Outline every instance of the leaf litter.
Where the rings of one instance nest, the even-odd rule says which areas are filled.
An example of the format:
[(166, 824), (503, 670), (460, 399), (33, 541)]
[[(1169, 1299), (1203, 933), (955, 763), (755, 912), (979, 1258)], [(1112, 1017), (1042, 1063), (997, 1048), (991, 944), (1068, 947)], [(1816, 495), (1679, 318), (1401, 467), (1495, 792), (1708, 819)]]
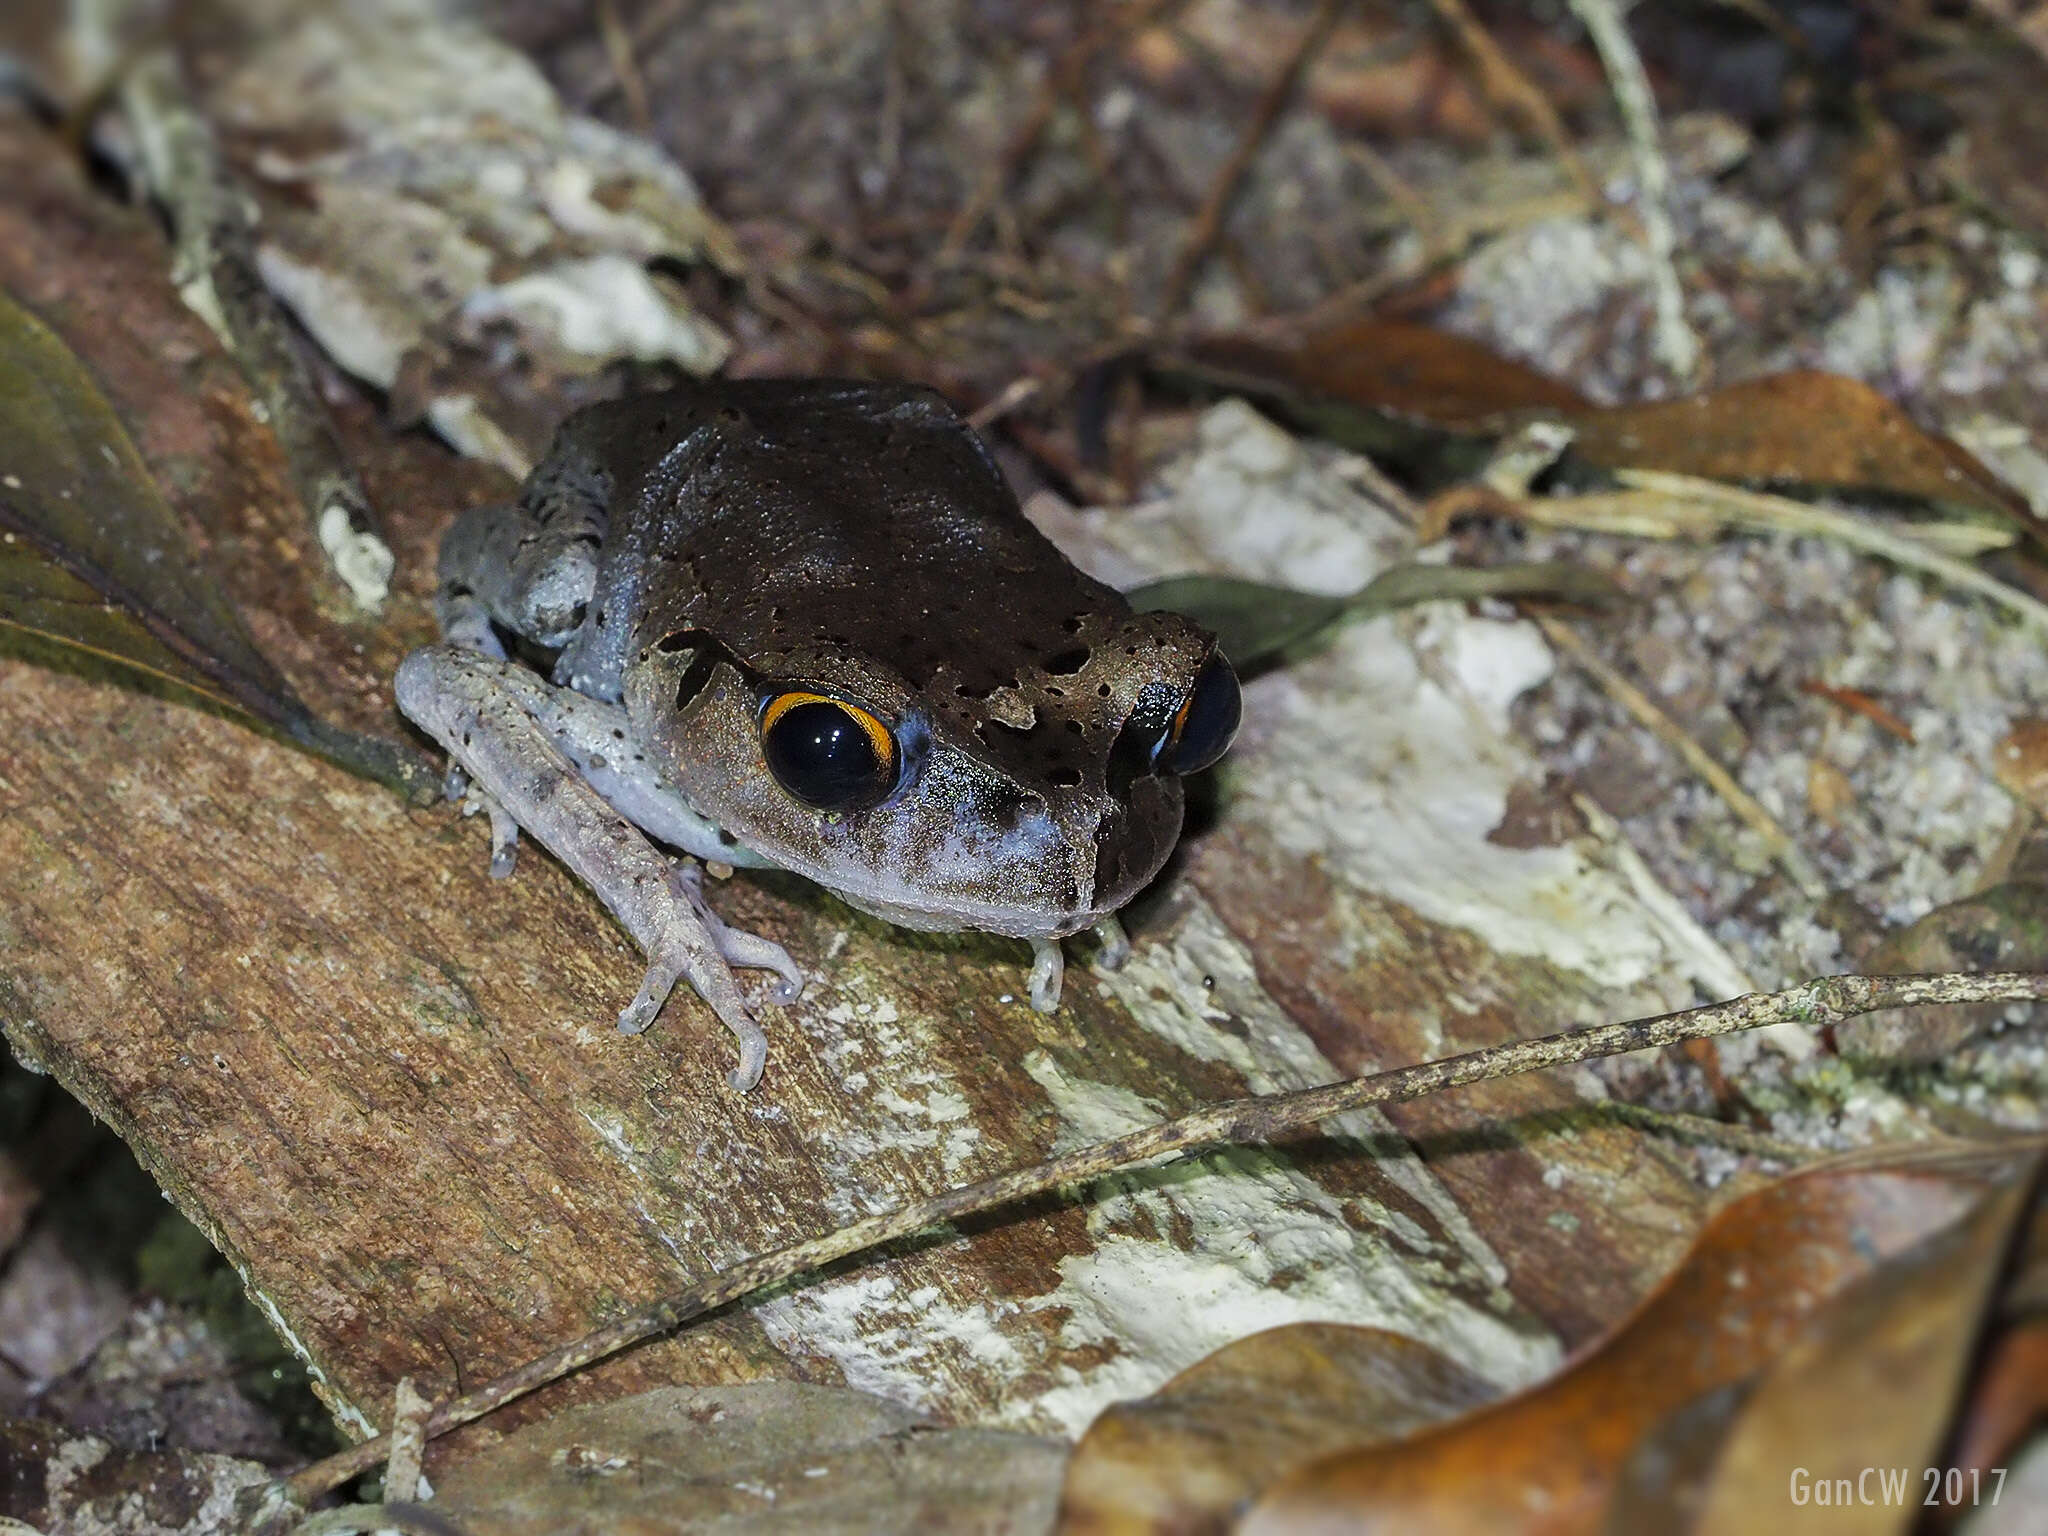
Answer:
[[(1994, 870), (2003, 801), (1985, 793), (2008, 702), (2039, 713), (2030, 659), (2038, 644), (1907, 578), (1882, 572), (1838, 549), (1783, 539), (1770, 545), (1618, 547), (1580, 533), (1471, 527), (1454, 532), (1456, 555), (1479, 569), (1514, 571), (1528, 556), (1601, 572), (1582, 592), (1611, 584), (1632, 593), (1648, 624), (1599, 631), (1716, 752), (1739, 769), (1861, 914), (1804, 909), (1777, 886), (1740, 837), (1716, 830), (1717, 808), (1665, 767), (1627, 755), (1634, 750), (1597, 697), (1568, 675), (1518, 706), (1522, 726), (1549, 747), (1548, 763), (1609, 801), (1651, 868), (1684, 894), (1715, 937), (1761, 977), (1822, 968), (1862, 956), (1886, 922), (1915, 916), (1931, 892), (1967, 896)], [(1849, 378), (1785, 374), (1690, 401), (1579, 410), (1579, 470), (1640, 472), (1646, 450), (1662, 469), (1776, 489), (1819, 491), (1934, 512), (1987, 545), (2028, 517), (1951, 444)], [(1606, 324), (1607, 353), (1591, 355), (1531, 346), (1508, 308), (1488, 314), (1484, 285), (1528, 281), (1517, 261), (1541, 239), (1555, 252), (1595, 225), (1568, 216), (1498, 230), (1492, 244), (1456, 275), (1447, 320), (1481, 336), (1500, 320), (1502, 349), (1517, 356), (1579, 357), (1563, 372), (1607, 397), (1610, 377), (1630, 377), (1628, 325)], [(1855, 1140), (1896, 1122), (1898, 1100), (1821, 1062), (1806, 1077), (1793, 1058), (1729, 1057), (1749, 1111), (1802, 1136)], [(1728, 1383), (1671, 1410), (1664, 1445), (1740, 1433), (1774, 1398), (1852, 1389), (1801, 1375), (1809, 1367), (1853, 1363), (1854, 1349), (1838, 1343), (1787, 1363), (1781, 1378), (1738, 1393)], [(1350, 601), (1334, 594), (1309, 599), (1211, 582), (1182, 591), (1267, 627), (1246, 629), (1246, 649), (1308, 647)], [(2028, 1104), (2024, 1039), (1945, 1062), (1946, 1071), (1916, 1091), (1940, 1095), (1954, 1089), (1957, 1108), (2024, 1122)], [(1912, 1277), (1939, 1272), (1955, 1253), (1901, 1263), (1841, 1337), (1880, 1334), (1901, 1295), (1918, 1307), (1931, 1288), (1969, 1302), (1968, 1289)], [(1661, 1489), (1642, 1463), (1623, 1459), (1612, 1484), (1662, 1510), (1682, 1498), (1738, 1509), (1746, 1493), (1734, 1470)], [(1883, 695), (1911, 736), (1823, 713), (1809, 679), (1839, 694)], [(1975, 1241), (1960, 1243), (1966, 1278), (1983, 1281), (2003, 1218), (1985, 1202)], [(1794, 405), (1836, 407), (1862, 434), (1785, 433)], [(1727, 216), (1726, 198), (1681, 186), (1681, 215), (1691, 229)], [(2002, 1104), (1971, 1083), (1972, 1062), (2016, 1067)], [(1853, 310), (1826, 336), (1824, 360), (1852, 370)], [(1842, 785), (1820, 813), (1811, 768), (1826, 763)], [(1426, 412), (1386, 409), (1400, 431), (1432, 423)], [(1310, 99), (1330, 101), (1329, 76), (1308, 70)], [(1480, 465), (1498, 438), (1466, 433)], [(1943, 1360), (1953, 1361), (1964, 1314), (1949, 1328)], [(1702, 435), (1687, 428), (1705, 413), (1728, 412)], [(1798, 249), (1779, 274), (1805, 282)], [(1193, 301), (1213, 305), (1213, 269)], [(1598, 354), (1598, 324), (1579, 339)], [(1803, 629), (1788, 642), (1779, 615)]]

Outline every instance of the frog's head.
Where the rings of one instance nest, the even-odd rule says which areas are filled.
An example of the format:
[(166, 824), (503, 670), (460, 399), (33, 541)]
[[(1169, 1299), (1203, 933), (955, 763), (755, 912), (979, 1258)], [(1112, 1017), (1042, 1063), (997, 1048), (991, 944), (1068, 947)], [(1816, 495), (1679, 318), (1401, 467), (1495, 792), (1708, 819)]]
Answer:
[(893, 923), (924, 929), (972, 928), (1031, 939), (1076, 933), (1123, 906), (1165, 863), (1181, 828), (1184, 776), (1209, 766), (1227, 749), (1239, 721), (1238, 681), (1209, 634), (1178, 614), (1135, 614), (1110, 590), (1087, 583), (1087, 602), (1047, 606), (1017, 594), (957, 591), (916, 602), (903, 621), (854, 639), (770, 616), (786, 611), (765, 591), (748, 632), (764, 637), (746, 656), (702, 629), (678, 629), (645, 644), (627, 671), (626, 704), (637, 733), (696, 806), (750, 848)]

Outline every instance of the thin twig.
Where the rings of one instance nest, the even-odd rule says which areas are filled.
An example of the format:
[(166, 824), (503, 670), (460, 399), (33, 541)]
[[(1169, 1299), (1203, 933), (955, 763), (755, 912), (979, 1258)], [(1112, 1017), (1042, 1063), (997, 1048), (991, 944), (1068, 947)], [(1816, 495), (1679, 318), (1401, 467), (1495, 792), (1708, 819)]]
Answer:
[(1659, 121), (1647, 75), (1615, 0), (1569, 0), (1571, 8), (1586, 28), (1605, 69), (1632, 153), (1637, 191), (1637, 207), (1648, 255), (1655, 312), (1653, 351), (1658, 362), (1679, 382), (1695, 382), (1704, 358), (1700, 342), (1685, 316), (1683, 291), (1675, 267), (1676, 237), (1669, 210), (1672, 177), (1661, 148)]
[(654, 126), (645, 79), (638, 66), (634, 41), (620, 18), (615, 0), (596, 0), (595, 12), (597, 27), (609, 65), (626, 101), (628, 112), (635, 129), (643, 135), (652, 137)]
[(384, 1480), (384, 1499), (396, 1503), (411, 1503), (417, 1499), (422, 1474), (426, 1424), (431, 1414), (432, 1404), (417, 1388), (409, 1375), (401, 1378), (394, 1392), (392, 1428), (388, 1437), (391, 1443)]
[(296, 487), (336, 573), (362, 607), (374, 611), (386, 600), (395, 560), (373, 521), (367, 496), (319, 399), (281, 308), (260, 277), (250, 204), (222, 162), (211, 128), (192, 103), (177, 58), (166, 47), (144, 55), (125, 73), (118, 90), (122, 108), (134, 129), (149, 185), (168, 210), (175, 233), (174, 275), (184, 299), (215, 331), (261, 402)]
[(1696, 739), (1644, 692), (1596, 653), (1574, 629), (1549, 614), (1535, 614), (1533, 618), (1553, 644), (1570, 655), (1627, 712), (1680, 756), (1689, 768), (1727, 803), (1732, 812), (1762, 839), (1770, 856), (1782, 867), (1809, 899), (1820, 901), (1828, 895), (1828, 885), (1785, 830)]
[[(846, 1258), (974, 1214), (1214, 1145), (1275, 1141), (1326, 1119), (1365, 1107), (1409, 1101), (1456, 1087), (1631, 1052), (1790, 1022), (1817, 1027), (1900, 1006), (2048, 999), (2048, 974), (1996, 973), (1980, 975), (1826, 977), (1774, 994), (1751, 994), (1699, 1008), (1501, 1044), (1426, 1063), (1290, 1092), (1231, 1100), (908, 1204), (769, 1254), (755, 1257), (652, 1303), (442, 1406), (427, 1424), (430, 1438), (473, 1421), (553, 1381), (736, 1300)], [(380, 1436), (312, 1464), (286, 1481), (286, 1493), (304, 1503), (377, 1464), (387, 1454), (387, 1437)]]
[[(1808, 504), (1777, 495), (1740, 489), (1697, 477), (1650, 470), (1618, 470), (1614, 478), (1626, 488), (1681, 502), (1703, 503), (1725, 522), (1764, 532), (1800, 534), (1830, 538), (1989, 599), (2036, 627), (2048, 632), (2048, 606), (1964, 560), (1928, 546), (1925, 541), (1881, 526), (1866, 516)], [(1534, 520), (1544, 520), (1546, 498), (1534, 498), (1526, 503)], [(1578, 498), (1549, 499), (1550, 503), (1569, 502)]]
[(1158, 313), (1161, 323), (1171, 318), (1183, 305), (1197, 273), (1216, 247), (1225, 220), (1252, 165), (1285, 108), (1292, 101), (1309, 64), (1327, 40), (1347, 0), (1323, 0), (1286, 61), (1268, 85), (1251, 120), (1225, 164), (1214, 177), (1203, 202), (1191, 222), (1178, 255), (1164, 283)]

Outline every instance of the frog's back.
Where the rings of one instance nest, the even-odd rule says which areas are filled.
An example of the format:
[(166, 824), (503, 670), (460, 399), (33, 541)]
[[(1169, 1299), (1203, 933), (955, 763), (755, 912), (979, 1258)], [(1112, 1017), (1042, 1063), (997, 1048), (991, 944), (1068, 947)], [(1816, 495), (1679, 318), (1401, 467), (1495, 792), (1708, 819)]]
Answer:
[(1130, 614), (1119, 594), (1079, 572), (1029, 523), (980, 439), (935, 393), (918, 389), (827, 381), (759, 380), (647, 396), (586, 418), (606, 438), (589, 446), (615, 470), (613, 535), (634, 548), (618, 551), (641, 570), (662, 569), (671, 579), (647, 586), (636, 626), (639, 646), (686, 629), (705, 633), (740, 662), (774, 675), (791, 659), (845, 654), (887, 666), (920, 692), (942, 675), (947, 692), (971, 698), (1012, 684), (1018, 672), (1071, 652), (1084, 628), (1096, 635)]

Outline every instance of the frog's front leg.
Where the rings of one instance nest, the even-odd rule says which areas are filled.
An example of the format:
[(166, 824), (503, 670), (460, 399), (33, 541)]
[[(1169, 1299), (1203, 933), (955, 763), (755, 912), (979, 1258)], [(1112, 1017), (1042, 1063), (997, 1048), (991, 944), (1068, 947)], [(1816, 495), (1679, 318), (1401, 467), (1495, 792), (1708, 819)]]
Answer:
[(728, 930), (706, 905), (692, 880), (593, 790), (522, 702), (522, 694), (545, 685), (519, 665), (450, 646), (429, 646), (411, 653), (399, 667), (395, 688), (401, 709), (446, 748), (472, 781), (593, 889), (646, 953), (650, 966), (639, 993), (618, 1018), (621, 1031), (635, 1034), (650, 1024), (677, 981), (686, 979), (736, 1036), (742, 1059), (730, 1082), (742, 1092), (758, 1083), (765, 1062), (766, 1040), (737, 989), (731, 964), (766, 965), (790, 975), (787, 956), (767, 941)]

